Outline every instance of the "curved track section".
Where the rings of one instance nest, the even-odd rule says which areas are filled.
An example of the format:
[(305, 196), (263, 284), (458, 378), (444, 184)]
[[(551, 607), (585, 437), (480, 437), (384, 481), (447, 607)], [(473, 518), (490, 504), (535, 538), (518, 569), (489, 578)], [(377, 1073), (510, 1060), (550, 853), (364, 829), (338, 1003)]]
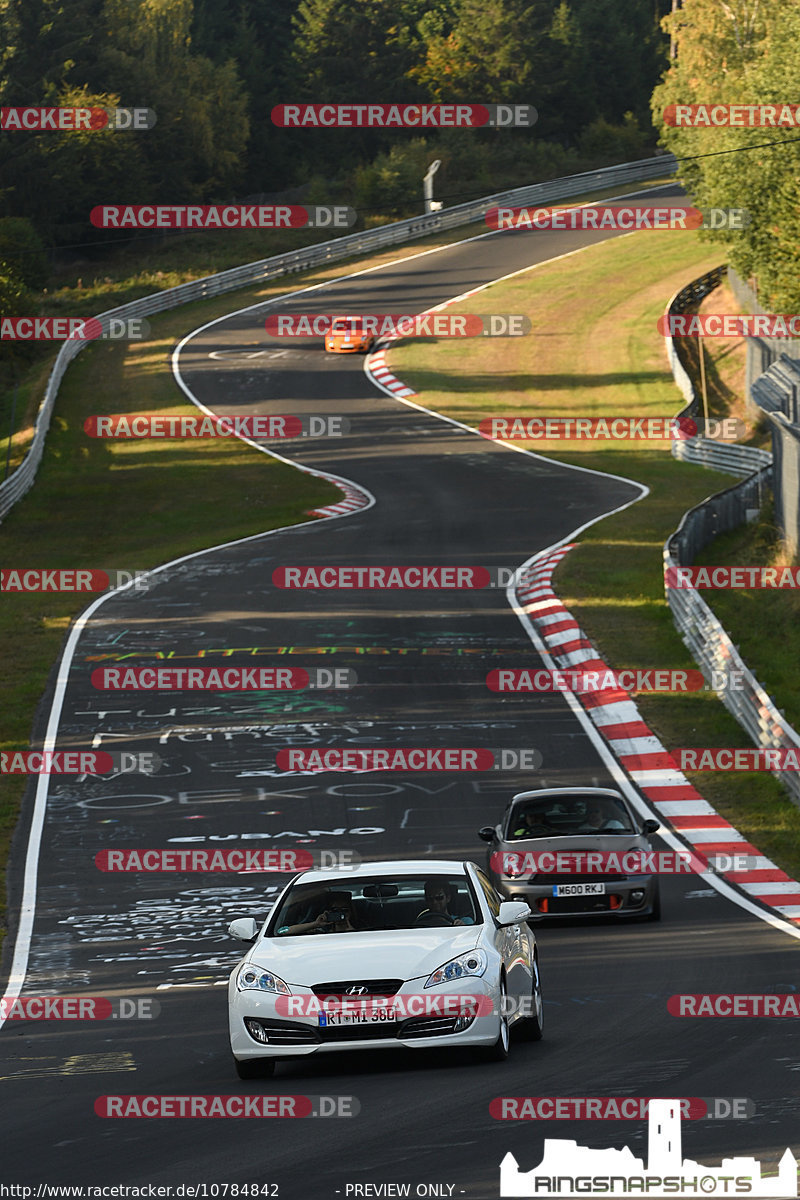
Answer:
[[(510, 569), (640, 495), (640, 486), (516, 452), (374, 390), (355, 361), (327, 358), (321, 348), (270, 346), (263, 334), (264, 305), (207, 325), (185, 339), (179, 354), (181, 384), (197, 403), (217, 413), (330, 413), (350, 418), (348, 437), (279, 447), (284, 458), (363, 487), (377, 502), (340, 520), (317, 521), (203, 552), (152, 572), (146, 591), (118, 593), (86, 613), (61, 664), (48, 735), (54, 743), (156, 751), (164, 761), (157, 776), (52, 783), (35, 811), (42, 845), (29, 862), (27, 904), (16, 944), (30, 934), (30, 951), (16, 961), (26, 993), (154, 997), (162, 1004), (158, 1019), (41, 1026), (8, 1021), (0, 1034), (0, 1072), (7, 1095), (3, 1168), (6, 1182), (117, 1183), (276, 1182), (281, 1200), (388, 1194), (349, 1187), (438, 1184), (441, 1196), (497, 1197), (500, 1160), (510, 1149), (525, 1170), (539, 1161), (544, 1135), (645, 1152), (644, 1124), (495, 1122), (488, 1110), (494, 1096), (750, 1096), (757, 1112), (749, 1122), (685, 1122), (684, 1151), (700, 1160), (747, 1152), (773, 1163), (797, 1135), (796, 1035), (790, 1021), (678, 1021), (666, 1012), (671, 993), (792, 991), (795, 944), (708, 888), (666, 879), (662, 925), (548, 927), (539, 933), (547, 1027), (543, 1043), (515, 1045), (508, 1063), (478, 1066), (457, 1054), (337, 1055), (285, 1067), (268, 1083), (242, 1084), (233, 1075), (226, 1035), (224, 978), (240, 955), (224, 931), (233, 915), (262, 915), (282, 882), (278, 876), (107, 875), (92, 865), (98, 851), (121, 847), (299, 846), (354, 849), (363, 857), (483, 857), (476, 827), (497, 819), (511, 793), (532, 780), (514, 771), (472, 776), (286, 775), (275, 765), (278, 747), (351, 745), (536, 747), (542, 754), (541, 783), (602, 784), (610, 769), (563, 694), (497, 697), (483, 683), (494, 666), (540, 662), (502, 587), (461, 592), (291, 591), (274, 587), (271, 572), (285, 565), (473, 565)], [(539, 238), (513, 233), (483, 237), (326, 284), (314, 310), (421, 311), (512, 271), (600, 240), (597, 234), (574, 232)], [(286, 694), (97, 693), (89, 680), (98, 665), (222, 664), (350, 667), (360, 682), (350, 691)], [(356, 1095), (362, 1110), (354, 1120), (299, 1122), (107, 1120), (93, 1114), (99, 1095), (253, 1093)], [(60, 1156), (43, 1162), (39, 1150), (44, 1102)], [(281, 299), (281, 310), (309, 311), (308, 293)], [(15, 896), (23, 895), (24, 855), (16, 855)]]

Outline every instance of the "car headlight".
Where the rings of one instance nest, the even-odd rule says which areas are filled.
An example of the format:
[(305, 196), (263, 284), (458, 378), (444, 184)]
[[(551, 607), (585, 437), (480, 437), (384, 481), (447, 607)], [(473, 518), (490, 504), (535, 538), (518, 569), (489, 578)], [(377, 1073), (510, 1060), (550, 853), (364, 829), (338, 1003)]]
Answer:
[(243, 964), (238, 973), (236, 982), (238, 991), (251, 990), (276, 994), (291, 995), (290, 988), (281, 978), (266, 969), (248, 964)]
[(426, 988), (450, 981), (472, 976), (481, 976), (486, 972), (488, 961), (485, 952), (479, 948), (461, 955), (444, 964), (432, 973), (425, 984)]

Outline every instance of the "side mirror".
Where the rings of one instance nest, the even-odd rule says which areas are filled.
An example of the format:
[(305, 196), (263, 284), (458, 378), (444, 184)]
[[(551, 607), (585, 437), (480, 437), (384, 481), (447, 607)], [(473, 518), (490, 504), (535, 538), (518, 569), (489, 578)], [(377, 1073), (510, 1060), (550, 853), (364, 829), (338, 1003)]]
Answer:
[(647, 835), (657, 833), (660, 828), (660, 824), (657, 820), (651, 819), (646, 819), (642, 828), (642, 832)]
[(228, 934), (239, 941), (250, 942), (254, 941), (258, 934), (260, 926), (253, 918), (239, 918), (231, 922), (228, 927)]
[(487, 843), (493, 841), (495, 834), (495, 827), (485, 826), (478, 831), (478, 836)]
[(501, 927), (507, 927), (521, 922), (532, 915), (532, 911), (526, 902), (522, 901), (506, 901), (501, 904), (497, 924)]

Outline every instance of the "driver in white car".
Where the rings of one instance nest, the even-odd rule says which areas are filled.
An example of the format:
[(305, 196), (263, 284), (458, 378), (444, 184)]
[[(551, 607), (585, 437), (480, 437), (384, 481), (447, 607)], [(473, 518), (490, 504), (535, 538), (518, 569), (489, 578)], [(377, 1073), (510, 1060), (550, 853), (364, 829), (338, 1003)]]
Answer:
[(463, 926), (465, 922), (448, 911), (451, 898), (451, 891), (446, 881), (441, 879), (431, 879), (426, 882), (424, 889), (425, 898), (430, 907), (421, 912), (417, 918), (417, 922), (429, 915), (441, 916), (447, 919), (452, 926)]

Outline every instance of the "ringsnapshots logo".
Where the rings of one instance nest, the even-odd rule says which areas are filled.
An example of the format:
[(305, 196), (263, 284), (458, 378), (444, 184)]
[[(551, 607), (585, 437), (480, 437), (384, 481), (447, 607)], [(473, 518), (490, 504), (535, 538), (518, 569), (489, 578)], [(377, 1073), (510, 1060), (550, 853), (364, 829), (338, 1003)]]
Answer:
[(303, 129), (358, 128), (386, 129), (399, 128), (531, 128), (539, 118), (536, 108), (527, 104), (486, 104), (356, 103), (326, 104), (314, 103), (292, 104), (284, 103), (272, 107), (271, 118), (273, 124), (281, 128)]
[(736, 208), (713, 208), (704, 212), (694, 207), (683, 205), (654, 206), (584, 205), (568, 207), (495, 207), (488, 210), (484, 218), (487, 227), (493, 230), (563, 231), (578, 230), (605, 231), (678, 230), (714, 229), (741, 230), (750, 226), (751, 216), (748, 210)]
[(595, 1149), (577, 1145), (574, 1140), (545, 1139), (542, 1159), (534, 1169), (523, 1172), (513, 1154), (507, 1152), (500, 1165), (500, 1196), (504, 1198), (525, 1198), (551, 1200), (585, 1194), (611, 1196), (645, 1195), (652, 1198), (745, 1196), (774, 1200), (797, 1196), (797, 1159), (788, 1147), (781, 1158), (777, 1175), (765, 1175), (760, 1163), (753, 1157), (724, 1158), (720, 1167), (709, 1167), (682, 1156), (681, 1120), (682, 1116), (681, 1099), (651, 1098), (648, 1112), (648, 1162), (634, 1156), (630, 1149)]
[(357, 215), (353, 208), (345, 206), (256, 205), (248, 204), (207, 205), (97, 205), (90, 211), (90, 220), (93, 226), (103, 229), (210, 230), (237, 229), (333, 229), (350, 228), (356, 223)]
[(800, 107), (797, 103), (737, 104), (669, 104), (663, 111), (664, 125), (677, 128), (797, 128), (800, 124)]
[(156, 125), (157, 117), (155, 111), (148, 108), (54, 107), (0, 107), (0, 131), (34, 132), (123, 131), (140, 131), (152, 129)]
[(98, 439), (125, 440), (144, 440), (217, 439), (244, 438), (255, 441), (331, 437), (344, 437), (351, 431), (349, 418), (327, 414), (307, 414), (302, 416), (257, 414), (205, 415), (128, 414), (113, 416), (90, 415), (84, 422), (83, 429), (87, 436)]
[(41, 341), (45, 340), (102, 341), (118, 341), (122, 340), (139, 341), (147, 339), (150, 335), (150, 323), (144, 318), (95, 318), (57, 317), (6, 317), (0, 318), (0, 341)]
[(272, 313), (265, 319), (265, 328), (268, 335), (278, 338), (296, 338), (351, 334), (378, 339), (425, 338), (519, 337), (529, 335), (532, 321), (524, 314), (455, 314), (430, 312), (421, 314), (383, 313), (339, 314), (333, 313)]
[(0, 593), (98, 593), (131, 588), (136, 591), (147, 591), (146, 577), (149, 572), (116, 569), (108, 570), (81, 568), (1, 568), (0, 573)]

